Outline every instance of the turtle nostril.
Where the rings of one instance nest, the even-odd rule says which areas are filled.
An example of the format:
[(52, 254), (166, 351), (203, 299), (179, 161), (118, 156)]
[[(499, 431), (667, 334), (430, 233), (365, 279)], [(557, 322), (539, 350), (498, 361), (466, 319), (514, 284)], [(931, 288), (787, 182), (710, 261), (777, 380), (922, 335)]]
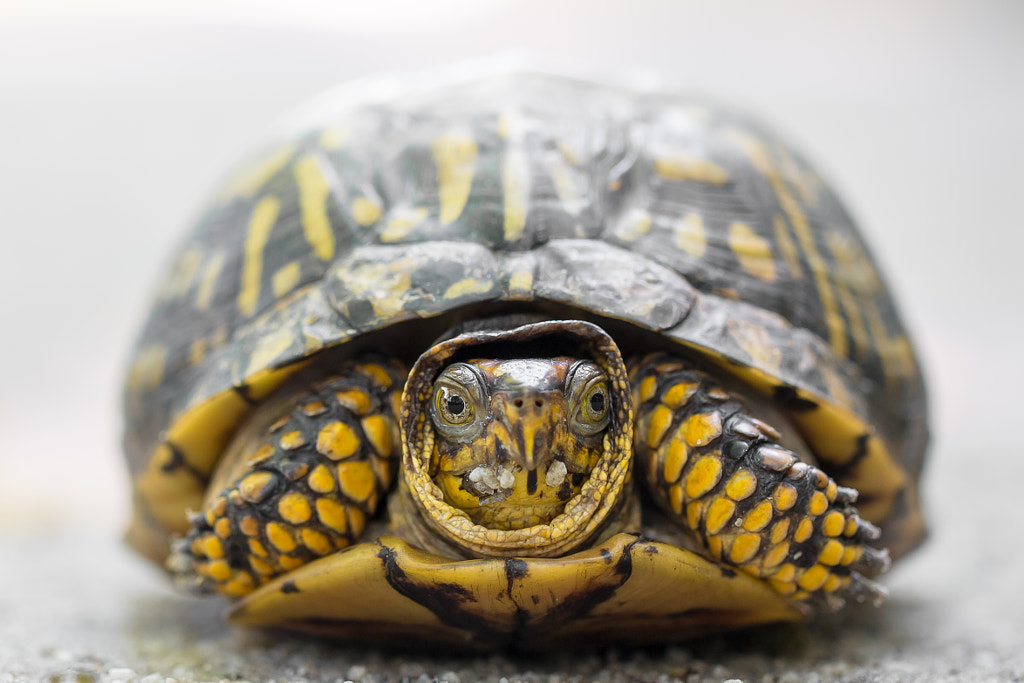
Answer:
[(543, 399), (538, 398), (534, 400), (535, 407), (540, 408), (544, 407), (544, 403)]
[(515, 399), (513, 403), (516, 408), (522, 408), (524, 404), (524, 402), (520, 397), (519, 399)]

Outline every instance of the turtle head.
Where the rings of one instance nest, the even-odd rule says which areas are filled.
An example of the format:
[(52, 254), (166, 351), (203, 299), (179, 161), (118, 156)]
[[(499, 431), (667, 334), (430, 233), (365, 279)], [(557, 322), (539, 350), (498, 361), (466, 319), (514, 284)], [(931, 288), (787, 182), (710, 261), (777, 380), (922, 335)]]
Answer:
[(582, 321), (546, 321), (504, 330), (471, 331), (440, 342), (421, 356), (410, 373), (402, 404), (403, 473), (398, 495), (393, 498), (392, 518), (406, 528), (399, 532), (437, 550), (439, 545), (470, 556), (558, 556), (591, 542), (631, 497), (630, 492), (632, 409), (625, 367), (614, 341), (599, 327)]
[(563, 512), (566, 502), (577, 495), (602, 454), (604, 434), (611, 420), (608, 375), (592, 360), (561, 356), (552, 358), (472, 359), (447, 366), (435, 382), (430, 414), (437, 437), (434, 442), (435, 481), (441, 488), (447, 503), (466, 512), (475, 523), (495, 529), (516, 529), (547, 523)]

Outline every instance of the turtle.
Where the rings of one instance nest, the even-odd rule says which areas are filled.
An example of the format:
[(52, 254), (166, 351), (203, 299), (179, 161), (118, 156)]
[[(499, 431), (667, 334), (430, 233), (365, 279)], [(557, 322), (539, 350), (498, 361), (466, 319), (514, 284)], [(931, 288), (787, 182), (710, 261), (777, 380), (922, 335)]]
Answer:
[(127, 375), (125, 445), (135, 503), (127, 540), (190, 591), (226, 595), (232, 624), (280, 627), (393, 646), (443, 645), (463, 650), (657, 643), (759, 624), (797, 620), (856, 601), (879, 602), (886, 593), (877, 576), (926, 537), (917, 484), (928, 440), (926, 393), (914, 347), (864, 240), (832, 189), (799, 152), (761, 124), (734, 109), (672, 90), (642, 90), (529, 70), (343, 88), (270, 141), (218, 190), (173, 260), (143, 328)]

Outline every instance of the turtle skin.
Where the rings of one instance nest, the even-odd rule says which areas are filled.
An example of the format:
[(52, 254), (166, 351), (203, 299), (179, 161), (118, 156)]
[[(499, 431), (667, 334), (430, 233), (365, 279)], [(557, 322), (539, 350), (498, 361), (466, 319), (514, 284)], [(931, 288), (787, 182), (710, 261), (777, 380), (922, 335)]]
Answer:
[[(141, 551), (159, 562), (168, 557), (171, 537), (187, 534), (193, 521), (185, 512), (202, 508), (221, 456), (252, 414), (297, 377), (376, 349), (410, 367), (436, 336), (463, 320), (526, 312), (553, 319), (592, 321), (610, 334), (629, 358), (665, 348), (773, 403), (804, 440), (820, 467), (839, 486), (859, 490), (859, 515), (882, 530), (877, 544), (897, 560), (925, 537), (916, 487), (927, 443), (926, 394), (912, 345), (866, 245), (834, 193), (799, 153), (743, 115), (677, 93), (644, 93), (541, 74), (511, 73), (466, 82), (417, 84), (390, 96), (343, 91), (328, 110), (272, 144), (219, 192), (175, 259), (143, 328), (127, 378), (125, 448), (132, 475), (135, 510), (128, 538)], [(702, 621), (730, 626), (793, 615), (784, 604), (737, 619), (713, 604)], [(497, 610), (494, 599), (480, 600), (482, 611)], [(377, 539), (378, 555), (395, 544)], [(364, 566), (352, 559), (345, 572)], [(351, 549), (337, 559), (358, 557)]]

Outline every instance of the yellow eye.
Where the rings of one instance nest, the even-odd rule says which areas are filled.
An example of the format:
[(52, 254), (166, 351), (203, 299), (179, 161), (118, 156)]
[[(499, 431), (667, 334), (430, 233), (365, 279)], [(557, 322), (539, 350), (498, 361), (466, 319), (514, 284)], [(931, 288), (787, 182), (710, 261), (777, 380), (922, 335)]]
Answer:
[(595, 436), (605, 429), (610, 422), (610, 414), (612, 397), (607, 376), (601, 368), (591, 361), (583, 360), (576, 362), (570, 370), (567, 379), (566, 395), (568, 399), (571, 417), (569, 423), (571, 430), (578, 436), (585, 438)]
[(439, 386), (435, 395), (436, 413), (442, 420), (450, 425), (456, 426), (465, 424), (473, 419), (474, 411), (469, 398), (462, 393), (449, 386)]
[(603, 427), (608, 415), (609, 404), (607, 383), (602, 381), (590, 386), (581, 403), (580, 416), (581, 422), (596, 425), (600, 424)]

